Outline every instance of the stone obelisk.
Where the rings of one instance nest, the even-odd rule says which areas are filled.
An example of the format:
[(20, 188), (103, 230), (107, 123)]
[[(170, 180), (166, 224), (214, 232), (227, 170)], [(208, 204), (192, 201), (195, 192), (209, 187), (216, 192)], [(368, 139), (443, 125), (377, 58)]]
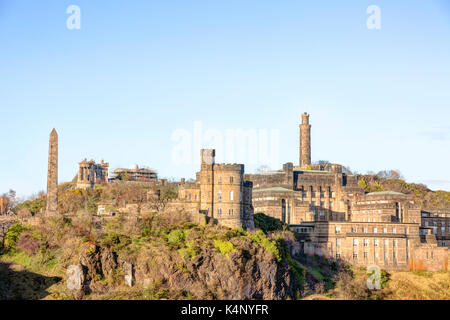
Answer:
[(58, 180), (58, 134), (54, 128), (51, 132), (49, 142), (48, 172), (47, 179), (47, 199), (46, 214), (56, 214), (58, 210), (58, 196), (57, 192)]

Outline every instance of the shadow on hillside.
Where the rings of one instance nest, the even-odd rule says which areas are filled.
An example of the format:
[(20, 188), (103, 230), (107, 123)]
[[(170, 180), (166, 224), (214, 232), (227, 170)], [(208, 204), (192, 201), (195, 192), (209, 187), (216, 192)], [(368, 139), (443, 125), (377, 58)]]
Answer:
[(13, 270), (10, 263), (0, 261), (0, 300), (36, 300), (45, 298), (50, 293), (46, 291), (52, 285), (61, 281), (62, 279), (58, 277), (49, 277), (45, 276), (25, 270), (17, 271)]
[(310, 256), (303, 254), (299, 254), (294, 257), (294, 259), (303, 265), (306, 269), (306, 282), (308, 285), (310, 290), (305, 295), (316, 294), (316, 293), (321, 294), (333, 288), (335, 282), (341, 274), (349, 272), (350, 268), (348, 264), (341, 260), (316, 256)]

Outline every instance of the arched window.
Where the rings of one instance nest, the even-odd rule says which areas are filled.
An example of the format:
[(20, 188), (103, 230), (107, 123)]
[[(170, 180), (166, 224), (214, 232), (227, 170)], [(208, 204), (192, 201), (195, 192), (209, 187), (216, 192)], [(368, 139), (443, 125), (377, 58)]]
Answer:
[(220, 189), (218, 192), (218, 202), (221, 202), (222, 200), (222, 193)]
[(229, 200), (232, 201), (234, 200), (234, 196), (233, 191), (230, 191), (229, 194)]

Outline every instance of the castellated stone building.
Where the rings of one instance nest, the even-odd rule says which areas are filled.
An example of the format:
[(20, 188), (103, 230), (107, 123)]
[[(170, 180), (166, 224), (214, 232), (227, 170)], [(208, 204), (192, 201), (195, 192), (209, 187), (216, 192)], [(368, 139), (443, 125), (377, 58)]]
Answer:
[(244, 227), (249, 230), (253, 230), (254, 226), (252, 200), (252, 182), (244, 182), (244, 164), (215, 164), (215, 149), (201, 149), (201, 169), (196, 175), (196, 181), (192, 183), (186, 182), (183, 179), (178, 191), (178, 199), (174, 204), (180, 206), (197, 219), (206, 219), (227, 227), (236, 228)]
[(375, 264), (386, 270), (447, 270), (449, 262), (448, 249), (450, 242), (450, 212), (422, 211), (420, 207), (414, 203), (414, 196), (390, 191), (365, 193), (364, 189), (358, 187), (357, 177), (344, 172), (342, 165), (329, 163), (311, 163), (310, 129), (309, 114), (303, 113), (300, 128), (300, 150), (299, 165), (295, 166), (291, 163), (284, 164), (281, 170), (267, 173), (246, 175), (246, 180), (253, 183), (252, 202), (256, 214), (260, 212), (281, 220), (289, 225), (291, 229), (299, 233), (303, 252), (308, 255), (318, 255), (343, 260), (353, 265), (364, 266)]
[(89, 162), (85, 159), (79, 163), (79, 167), (77, 179), (77, 188), (81, 189), (85, 189), (94, 188), (95, 184), (108, 184), (108, 173), (109, 163), (105, 163), (102, 159), (98, 165), (92, 158)]

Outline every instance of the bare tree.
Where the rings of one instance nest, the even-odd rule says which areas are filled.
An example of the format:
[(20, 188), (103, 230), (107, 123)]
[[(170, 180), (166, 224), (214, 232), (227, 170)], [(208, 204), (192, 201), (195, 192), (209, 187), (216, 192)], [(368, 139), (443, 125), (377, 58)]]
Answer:
[(0, 215), (10, 214), (14, 214), (13, 213), (12, 209), (16, 206), (17, 202), (16, 193), (14, 190), (10, 189), (8, 193), (5, 193), (0, 196)]
[(267, 173), (271, 171), (271, 168), (270, 167), (266, 165), (263, 165), (261, 166), (256, 169), (256, 173), (261, 174)]
[(350, 167), (346, 166), (343, 166), (343, 173), (349, 174), (349, 175), (353, 174), (352, 169), (351, 171)]

